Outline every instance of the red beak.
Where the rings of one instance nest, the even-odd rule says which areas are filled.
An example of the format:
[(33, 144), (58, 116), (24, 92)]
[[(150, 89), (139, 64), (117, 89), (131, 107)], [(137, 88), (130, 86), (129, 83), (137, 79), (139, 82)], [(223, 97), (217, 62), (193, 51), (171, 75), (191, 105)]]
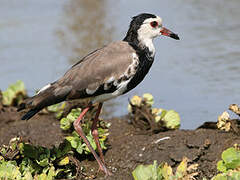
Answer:
[(180, 39), (179, 36), (171, 31), (164, 27), (162, 27), (160, 31), (160, 32), (162, 35), (170, 37), (174, 39), (179, 40)]

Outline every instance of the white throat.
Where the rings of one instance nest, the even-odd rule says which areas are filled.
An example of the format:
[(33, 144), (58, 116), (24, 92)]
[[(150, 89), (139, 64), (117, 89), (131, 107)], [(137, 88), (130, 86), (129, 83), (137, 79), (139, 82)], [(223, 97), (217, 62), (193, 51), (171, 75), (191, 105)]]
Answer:
[(140, 43), (140, 46), (147, 47), (149, 50), (152, 58), (153, 57), (155, 56), (155, 48), (153, 43), (153, 39), (151, 38), (147, 38), (143, 36), (140, 35), (142, 34), (139, 34), (138, 39)]

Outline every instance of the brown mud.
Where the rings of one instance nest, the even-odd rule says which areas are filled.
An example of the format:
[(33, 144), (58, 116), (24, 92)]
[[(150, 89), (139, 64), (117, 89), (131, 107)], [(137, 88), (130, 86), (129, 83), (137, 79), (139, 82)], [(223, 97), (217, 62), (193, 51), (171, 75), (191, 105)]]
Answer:
[[(207, 123), (203, 126), (195, 130), (178, 130), (161, 132), (154, 134), (145, 133), (136, 129), (133, 125), (129, 123), (129, 118), (127, 115), (126, 117), (107, 119), (106, 122), (111, 122), (111, 126), (109, 130), (110, 134), (107, 141), (108, 149), (105, 153), (105, 159), (108, 168), (113, 172), (113, 176), (105, 178), (103, 173), (98, 173), (98, 164), (91, 155), (84, 157), (74, 157), (75, 163), (84, 167), (85, 171), (80, 173), (78, 179), (88, 179), (92, 177), (96, 179), (105, 179), (128, 180), (133, 179), (131, 173), (138, 164), (151, 164), (156, 159), (160, 163), (164, 161), (173, 167), (177, 166), (184, 156), (188, 158), (190, 164), (197, 163), (199, 166), (197, 171), (198, 175), (195, 179), (201, 179), (205, 176), (208, 180), (217, 173), (216, 165), (221, 156), (222, 151), (236, 143), (240, 144), (240, 136), (233, 132), (224, 132), (216, 129), (215, 123)], [(0, 107), (0, 145), (7, 144), (11, 138), (18, 136), (22, 137), (24, 141), (28, 141), (35, 145), (39, 145), (47, 147), (51, 147), (58, 144), (63, 141), (65, 134), (60, 128), (59, 121), (55, 118), (54, 114), (38, 114), (28, 121), (22, 121), (20, 118), (24, 112), (18, 113), (15, 107)]]

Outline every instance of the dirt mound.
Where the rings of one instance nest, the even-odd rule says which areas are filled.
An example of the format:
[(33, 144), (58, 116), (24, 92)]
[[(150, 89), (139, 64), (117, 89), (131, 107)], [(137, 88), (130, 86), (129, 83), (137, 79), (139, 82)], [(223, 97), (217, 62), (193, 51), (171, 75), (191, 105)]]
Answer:
[[(112, 118), (105, 121), (111, 122), (110, 133), (107, 144), (109, 145), (108, 149), (105, 153), (105, 158), (108, 168), (113, 172), (114, 176), (107, 178), (109, 179), (126, 180), (133, 179), (131, 173), (138, 164), (151, 164), (155, 159), (160, 163), (164, 161), (175, 168), (182, 159), (185, 156), (190, 159), (190, 163), (199, 163), (199, 169), (198, 167), (199, 175), (197, 179), (204, 177), (209, 179), (217, 173), (216, 164), (220, 158), (222, 151), (236, 143), (240, 143), (240, 139), (235, 133), (227, 133), (214, 129), (201, 128), (194, 130), (179, 130), (162, 132), (152, 135), (144, 134), (140, 131), (135, 129), (132, 124), (128, 124), (128, 116), (120, 118)], [(65, 135), (61, 130), (59, 126), (59, 121), (55, 118), (53, 114), (43, 114), (37, 115), (28, 121), (23, 121), (19, 119), (23, 113), (17, 113), (15, 107), (1, 107), (0, 112), (0, 144), (8, 144), (9, 140), (16, 136), (21, 136), (25, 141), (29, 141), (34, 144), (49, 147), (59, 144), (63, 140)], [(85, 174), (88, 176), (96, 177), (96, 179), (106, 179), (102, 173), (98, 173), (98, 164), (90, 154), (89, 156), (81, 158), (80, 165), (85, 167), (86, 171)]]

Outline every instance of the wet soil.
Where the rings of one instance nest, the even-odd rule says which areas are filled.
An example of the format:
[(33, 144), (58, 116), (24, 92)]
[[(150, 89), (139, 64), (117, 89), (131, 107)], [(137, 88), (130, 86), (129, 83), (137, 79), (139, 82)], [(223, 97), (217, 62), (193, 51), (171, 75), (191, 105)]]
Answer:
[[(227, 133), (216, 129), (214, 123), (206, 124), (200, 128), (195, 130), (179, 130), (160, 132), (156, 134), (147, 134), (137, 129), (131, 124), (130, 125), (128, 116), (125, 117), (108, 119), (104, 121), (111, 122), (110, 133), (107, 143), (108, 149), (105, 153), (105, 160), (109, 169), (113, 172), (113, 176), (105, 178), (103, 173), (98, 173), (98, 164), (91, 155), (84, 157), (78, 157), (78, 164), (85, 167), (85, 175), (81, 175), (78, 179), (85, 179), (91, 177), (95, 177), (95, 179), (103, 179), (129, 180), (133, 179), (131, 173), (138, 164), (149, 164), (156, 160), (160, 163), (164, 161), (173, 167), (176, 167), (185, 155), (190, 160), (190, 164), (196, 163), (199, 164), (198, 171), (198, 175), (195, 179), (202, 179), (203, 176), (209, 179), (217, 173), (216, 166), (217, 161), (220, 160), (222, 151), (236, 143), (240, 144), (240, 138), (236, 133), (230, 132)], [(63, 141), (65, 134), (60, 130), (59, 122), (54, 116), (54, 114), (38, 114), (28, 121), (23, 121), (19, 119), (24, 112), (18, 113), (15, 107), (0, 107), (0, 145), (8, 143), (10, 139), (16, 136), (21, 136), (25, 141), (29, 141), (34, 144), (49, 147), (56, 145)]]

